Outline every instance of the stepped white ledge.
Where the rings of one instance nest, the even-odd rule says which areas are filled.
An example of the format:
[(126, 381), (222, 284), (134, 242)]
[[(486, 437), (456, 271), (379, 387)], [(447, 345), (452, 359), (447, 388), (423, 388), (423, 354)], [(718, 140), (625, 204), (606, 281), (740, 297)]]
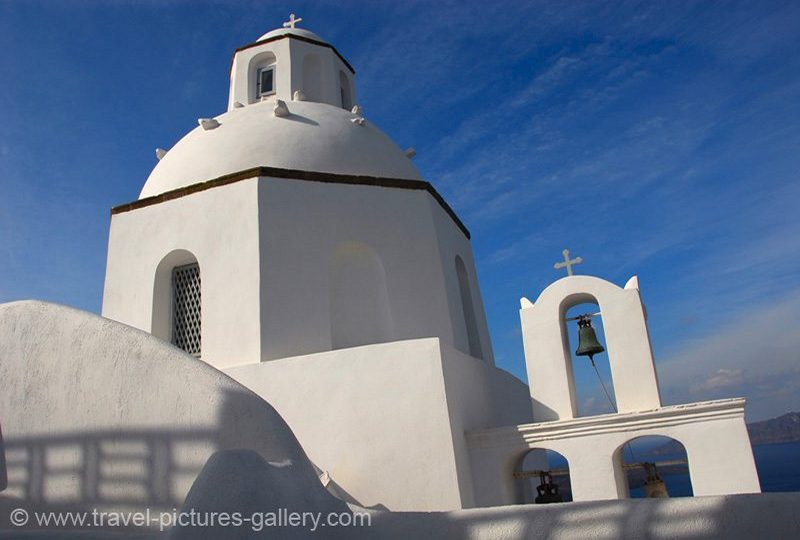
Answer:
[(478, 448), (502, 446), (515, 443), (525, 445), (541, 441), (638, 430), (655, 429), (707, 420), (744, 417), (745, 398), (723, 399), (662, 407), (650, 410), (618, 414), (614, 413), (569, 419), (526, 424), (466, 432), (468, 446)]

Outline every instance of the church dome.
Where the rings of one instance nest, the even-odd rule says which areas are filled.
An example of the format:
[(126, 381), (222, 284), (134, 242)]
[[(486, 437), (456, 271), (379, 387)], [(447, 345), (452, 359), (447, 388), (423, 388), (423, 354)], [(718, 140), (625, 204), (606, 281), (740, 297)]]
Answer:
[(148, 178), (140, 194), (140, 199), (260, 166), (328, 173), (418, 180), (422, 177), (411, 161), (391, 139), (368, 120), (360, 124), (352, 122), (358, 116), (347, 110), (324, 103), (293, 101), (286, 102), (290, 115), (281, 117), (274, 114), (275, 101), (264, 101), (229, 111), (216, 117), (219, 126), (207, 130), (199, 126), (187, 134), (161, 159)]
[(310, 39), (320, 42), (328, 43), (315, 33), (303, 28), (279, 28), (268, 32), (260, 37), (257, 41), (258, 42), (264, 41), (275, 37), (287, 35), (292, 35)]

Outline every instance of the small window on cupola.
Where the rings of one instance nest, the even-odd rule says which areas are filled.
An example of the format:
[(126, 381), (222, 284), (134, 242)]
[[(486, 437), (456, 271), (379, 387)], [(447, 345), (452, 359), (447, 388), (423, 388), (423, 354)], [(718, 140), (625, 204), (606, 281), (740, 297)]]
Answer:
[(353, 106), (351, 95), (350, 86), (349, 80), (346, 74), (342, 71), (339, 72), (340, 86), (341, 107), (349, 111)]
[(257, 74), (257, 96), (260, 97), (276, 93), (275, 92), (275, 66), (273, 65), (259, 68)]

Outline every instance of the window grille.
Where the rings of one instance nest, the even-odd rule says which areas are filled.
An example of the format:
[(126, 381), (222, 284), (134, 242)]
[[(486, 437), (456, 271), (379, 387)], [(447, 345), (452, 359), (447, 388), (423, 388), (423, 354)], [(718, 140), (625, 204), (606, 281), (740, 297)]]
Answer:
[(195, 357), (201, 357), (201, 286), (199, 265), (194, 263), (173, 268), (172, 275), (173, 305), (172, 330), (172, 343)]

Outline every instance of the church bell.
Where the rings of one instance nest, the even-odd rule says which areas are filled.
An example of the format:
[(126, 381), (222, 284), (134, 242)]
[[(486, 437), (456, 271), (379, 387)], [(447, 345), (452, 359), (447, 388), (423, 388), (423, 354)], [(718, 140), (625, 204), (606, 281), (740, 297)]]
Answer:
[(540, 484), (537, 488), (537, 496), (534, 502), (538, 504), (558, 503), (563, 502), (563, 498), (559, 493), (559, 488), (557, 484), (553, 483), (552, 478), (549, 472), (543, 471), (540, 474)]
[(647, 475), (644, 486), (644, 493), (646, 498), (668, 498), (669, 496), (665, 483), (660, 477), (657, 471), (655, 463), (643, 463)]
[(575, 354), (578, 356), (588, 356), (593, 362), (593, 355), (604, 352), (605, 350), (598, 340), (589, 315), (583, 315), (578, 318), (579, 334), (579, 343)]

